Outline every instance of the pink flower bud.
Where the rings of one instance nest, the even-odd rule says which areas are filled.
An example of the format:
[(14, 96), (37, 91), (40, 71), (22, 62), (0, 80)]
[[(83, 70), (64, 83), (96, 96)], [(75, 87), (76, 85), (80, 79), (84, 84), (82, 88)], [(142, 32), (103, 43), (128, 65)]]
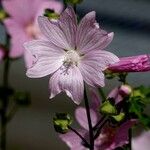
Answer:
[(108, 69), (113, 72), (139, 72), (150, 71), (150, 55), (145, 54), (143, 55), (134, 56), (128, 57), (124, 57), (120, 58), (120, 61), (114, 64), (110, 65), (110, 67)]
[(119, 90), (119, 93), (123, 96), (129, 96), (131, 94), (132, 90), (132, 88), (128, 85), (122, 85)]

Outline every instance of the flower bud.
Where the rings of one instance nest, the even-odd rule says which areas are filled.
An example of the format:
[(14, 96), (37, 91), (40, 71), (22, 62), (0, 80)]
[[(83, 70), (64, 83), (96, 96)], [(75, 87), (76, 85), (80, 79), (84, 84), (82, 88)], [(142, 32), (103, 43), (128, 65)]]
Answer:
[(115, 115), (111, 117), (117, 122), (121, 122), (125, 117), (125, 113), (121, 112), (119, 115)]
[(72, 120), (69, 114), (63, 113), (56, 113), (56, 115), (53, 119), (54, 129), (55, 127), (56, 132), (64, 134), (65, 133), (68, 131), (68, 126), (70, 126), (72, 122)]
[(44, 16), (48, 17), (50, 19), (54, 19), (55, 20), (59, 19), (59, 14), (55, 13), (54, 10), (49, 9), (45, 9)]
[(0, 9), (0, 21), (2, 21), (9, 16), (8, 15), (3, 9), (2, 9)]
[(69, 3), (74, 5), (75, 4), (79, 4), (83, 2), (83, 0), (65, 0), (66, 3)]
[(110, 101), (106, 101), (101, 105), (100, 110), (100, 112), (105, 115), (116, 115), (117, 113), (116, 107), (111, 104)]
[(126, 84), (125, 85), (121, 85), (121, 87), (119, 89), (119, 94), (121, 94), (124, 98), (124, 96), (128, 96), (132, 93), (132, 89), (131, 86), (130, 86)]

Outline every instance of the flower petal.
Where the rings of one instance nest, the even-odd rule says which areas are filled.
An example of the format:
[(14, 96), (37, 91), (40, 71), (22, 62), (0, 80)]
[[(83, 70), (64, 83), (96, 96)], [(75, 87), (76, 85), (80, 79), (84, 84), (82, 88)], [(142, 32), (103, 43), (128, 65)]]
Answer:
[(83, 78), (78, 67), (74, 66), (73, 66), (69, 68), (64, 67), (66, 66), (62, 66), (59, 70), (55, 72), (51, 78), (49, 83), (51, 91), (51, 95), (50, 98), (52, 98), (56, 95), (60, 93), (61, 91), (65, 91), (68, 96), (72, 98), (71, 99), (77, 104), (81, 104), (80, 103), (83, 98), (84, 85), (83, 84)]
[(115, 148), (123, 146), (124, 144), (128, 144), (128, 132), (131, 127), (138, 121), (136, 120), (130, 120), (128, 121), (127, 121), (121, 125), (119, 129), (117, 130), (116, 135), (114, 139), (114, 140), (110, 146), (110, 149), (115, 149)]
[(33, 0), (32, 4), (30, 0), (21, 0), (21, 3), (20, 0), (3, 0), (2, 3), (4, 8), (8, 13), (9, 15), (15, 19), (18, 23), (22, 24), (26, 25), (25, 24), (29, 22), (30, 19), (32, 21), (33, 16), (34, 16), (37, 9), (37, 7), (35, 8), (34, 6), (33, 8), (35, 0)]
[[(87, 118), (86, 109), (83, 107), (78, 107), (75, 112), (75, 115), (76, 119), (80, 125), (82, 127), (87, 130), (89, 130), (88, 122)], [(90, 114), (93, 128), (95, 126), (98, 121), (98, 117), (96, 113), (93, 109), (90, 109)]]
[(132, 142), (132, 146), (133, 150), (149, 150), (150, 146), (150, 131), (145, 131), (147, 132), (144, 132), (138, 136), (133, 138)]
[(119, 60), (118, 57), (111, 53), (106, 51), (99, 51), (95, 50), (97, 51), (92, 51), (84, 55), (80, 62), (79, 67), (86, 83), (92, 86), (104, 86), (104, 74), (101, 72), (104, 70), (110, 65), (108, 64), (112, 64), (118, 61)]
[(114, 33), (109, 33), (109, 34), (105, 31), (99, 28), (99, 26), (97, 22), (96, 24), (95, 15), (95, 11), (88, 13), (81, 21), (78, 28), (77, 33), (76, 42), (77, 48), (80, 52), (85, 54), (86, 53), (93, 50), (102, 50), (104, 48), (112, 41)]
[(64, 57), (64, 51), (53, 44), (47, 41), (41, 40), (33, 40), (35, 41), (28, 42), (24, 44), (25, 49), (30, 51), (33, 56), (36, 57), (37, 60), (35, 64), (33, 64), (33, 66), (27, 70), (27, 73), (26, 73), (28, 77), (37, 78), (45, 76), (54, 72), (59, 68), (60, 68), (63, 63)]
[(51, 21), (46, 17), (39, 17), (38, 20), (40, 28), (42, 32), (51, 42), (60, 47), (64, 49), (70, 50), (75, 48), (75, 41), (76, 25), (76, 20), (74, 12), (71, 7), (68, 7), (61, 15), (60, 19), (55, 23)]
[(26, 35), (23, 28), (22, 27), (21, 25), (16, 22), (15, 21), (15, 20), (8, 18), (10, 19), (6, 19), (4, 22), (4, 23), (6, 27), (8, 32), (12, 38), (11, 39), (11, 49), (9, 54), (11, 58), (14, 58), (22, 56), (24, 52), (23, 44), (24, 42), (29, 40), (29, 39)]
[[(82, 141), (80, 137), (73, 132), (71, 131), (72, 132), (67, 132), (69, 133), (59, 135), (59, 136), (62, 140), (63, 141), (66, 143), (71, 150), (86, 150), (86, 148), (82, 145)], [(87, 131), (85, 130), (77, 130), (78, 133), (84, 137), (84, 135), (85, 135)]]

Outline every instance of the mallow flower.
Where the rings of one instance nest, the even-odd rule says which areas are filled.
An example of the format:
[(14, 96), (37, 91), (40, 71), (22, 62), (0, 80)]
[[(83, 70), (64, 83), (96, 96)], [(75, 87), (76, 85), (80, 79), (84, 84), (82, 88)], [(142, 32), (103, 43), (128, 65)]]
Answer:
[(111, 41), (113, 37), (113, 33), (108, 33), (100, 28), (98, 24), (95, 19), (95, 12), (93, 11), (85, 15), (78, 25), (76, 15), (72, 7), (68, 7), (60, 16), (60, 18), (56, 21), (52, 21), (45, 17), (39, 17), (38, 20), (41, 31), (47, 39), (35, 40), (24, 44), (26, 50), (30, 51), (35, 58), (33, 66), (28, 69), (26, 73), (28, 77), (35, 78), (43, 77), (52, 74), (49, 82), (49, 86), (51, 90), (51, 94), (50, 98), (52, 98), (56, 95), (63, 91), (70, 97), (71, 97), (74, 102), (78, 104), (80, 103), (83, 97), (84, 85), (83, 80), (89, 85), (94, 87), (99, 86), (104, 87), (104, 76), (103, 72), (109, 65), (119, 61), (118, 57), (113, 54), (109, 52), (104, 50)]
[[(39, 15), (43, 15), (45, 10), (46, 9), (50, 9), (55, 11), (53, 12), (59, 13), (61, 12), (63, 7), (61, 3), (57, 1), (53, 0), (3, 0), (2, 3), (3, 6), (5, 10), (9, 15), (9, 17), (4, 20), (4, 23), (6, 27), (8, 34), (10, 34), (11, 38), (11, 45), (10, 52), (9, 54), (11, 58), (15, 58), (23, 56), (24, 52), (24, 50), (23, 43), (30, 40), (35, 39), (42, 35), (38, 26), (37, 19)], [(26, 54), (25, 56), (25, 60), (27, 67), (30, 60), (31, 59), (26, 58)]]
[(145, 55), (132, 56), (128, 57), (124, 57), (120, 58), (120, 61), (112, 65), (110, 65), (108, 69), (113, 72), (141, 72), (150, 71), (150, 55), (148, 54), (143, 54)]
[[(128, 120), (120, 125), (120, 126), (115, 127), (108, 124), (105, 124), (105, 126), (103, 126), (99, 135), (95, 140), (94, 143), (94, 150), (115, 150), (116, 148), (124, 146), (126, 144), (128, 144), (128, 130), (134, 125), (136, 121), (134, 120)], [(69, 131), (68, 133), (59, 135), (62, 141), (64, 141), (70, 149), (71, 150), (88, 150), (88, 149), (85, 145), (85, 144), (78, 135), (76, 135), (73, 131)], [(88, 132), (89, 134), (88, 122), (85, 108), (83, 107), (78, 107), (75, 112), (75, 116), (77, 121), (80, 125), (82, 128), (76, 130), (80, 133), (80, 134), (83, 137), (88, 140)], [(100, 114), (99, 113), (100, 101), (98, 97), (94, 94), (91, 101), (92, 102), (90, 112), (92, 124), (93, 128), (94, 128), (101, 118)]]

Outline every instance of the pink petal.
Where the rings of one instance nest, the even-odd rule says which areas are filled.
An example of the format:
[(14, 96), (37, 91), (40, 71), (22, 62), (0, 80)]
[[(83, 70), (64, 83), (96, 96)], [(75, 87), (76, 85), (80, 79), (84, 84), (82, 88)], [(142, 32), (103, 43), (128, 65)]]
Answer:
[[(89, 130), (88, 122), (87, 118), (86, 109), (83, 107), (78, 107), (75, 112), (75, 115), (76, 119), (80, 125), (82, 127), (87, 130)], [(90, 109), (90, 114), (93, 128), (95, 126), (98, 121), (98, 118), (96, 112), (92, 109)]]
[(30, 51), (34, 57), (36, 57), (37, 60), (35, 64), (33, 64), (33, 66), (27, 70), (27, 73), (26, 73), (28, 77), (35, 78), (43, 77), (50, 74), (54, 72), (63, 64), (64, 56), (64, 51), (56, 46), (47, 41), (41, 40), (33, 40), (35, 41), (28, 42), (24, 44), (25, 49)]
[(78, 67), (74, 66), (70, 67), (71, 68), (67, 68), (63, 66), (56, 72), (55, 72), (51, 78), (49, 83), (51, 91), (51, 95), (50, 98), (52, 98), (56, 95), (60, 93), (61, 91), (65, 91), (68, 96), (72, 98), (71, 99), (77, 104), (81, 104), (80, 103), (83, 98), (84, 85), (83, 84), (83, 78)]
[(99, 96), (97, 92), (95, 91), (97, 90), (92, 88), (90, 91), (91, 103), (91, 108), (94, 110), (98, 110), (98, 109), (100, 106), (101, 101)]
[(132, 146), (133, 150), (149, 150), (150, 146), (150, 131), (146, 131), (144, 132), (138, 136), (134, 138), (133, 138), (132, 142)]
[(5, 25), (8, 31), (8, 32), (12, 38), (11, 39), (11, 44), (10, 57), (13, 58), (19, 57), (23, 55), (24, 51), (23, 44), (24, 42), (29, 40), (24, 31), (22, 27), (23, 26), (21, 26), (16, 22), (12, 19), (6, 19), (4, 22)]
[(116, 88), (114, 88), (109, 94), (107, 98), (113, 98), (114, 99), (116, 104), (123, 100), (123, 97), (119, 94), (119, 90), (118, 87)]
[(34, 16), (37, 9), (38, 8), (33, 7), (35, 0), (32, 0), (32, 3), (31, 0), (3, 0), (2, 3), (4, 8), (8, 13), (8, 14), (12, 17), (19, 23), (23, 25), (24, 23), (24, 25), (30, 21), (28, 20), (32, 20), (33, 16)]
[(115, 148), (123, 146), (123, 145), (128, 143), (128, 132), (131, 127), (138, 121), (135, 120), (130, 120), (122, 124), (118, 130), (117, 129), (116, 135), (113, 142), (110, 147), (110, 149), (115, 149)]
[(41, 31), (51, 42), (60, 47), (67, 50), (74, 49), (75, 47), (75, 42), (76, 25), (76, 20), (74, 12), (71, 7), (69, 7), (63, 12), (60, 18), (57, 23), (52, 22), (46, 17), (39, 17), (38, 20)]
[(72, 7), (67, 7), (67, 9), (62, 13), (58, 22), (60, 27), (62, 30), (65, 36), (67, 41), (71, 47), (71, 48), (75, 49), (76, 45), (75, 46), (76, 42), (75, 44), (76, 36), (77, 24), (77, 20), (76, 15)]
[[(61, 140), (65, 142), (71, 150), (86, 150), (86, 148), (82, 145), (82, 141), (80, 137), (75, 134), (75, 133), (71, 131), (72, 132), (67, 132), (69, 133), (59, 135), (59, 136), (61, 139)], [(84, 138), (84, 134), (85, 135), (87, 131), (85, 130), (77, 130)]]
[(149, 53), (148, 55), (144, 54), (146, 55), (140, 55), (136, 56), (126, 57), (120, 58), (120, 61), (112, 65), (109, 66), (111, 67), (107, 68), (113, 72), (139, 72), (150, 71), (150, 57)]
[(93, 86), (99, 86), (103, 87), (105, 85), (104, 82), (104, 74), (101, 72), (104, 70), (110, 65), (108, 64), (112, 64), (118, 61), (118, 57), (111, 53), (106, 51), (92, 51), (83, 56), (83, 57), (79, 65), (79, 67), (83, 76), (85, 82), (90, 85)]
[(76, 44), (77, 42), (77, 49), (82, 53), (86, 53), (92, 50), (102, 50), (104, 48), (112, 41), (113, 37), (113, 33), (107, 34), (107, 32), (103, 30), (100, 29), (98, 24), (96, 23), (95, 16), (95, 11), (88, 13), (81, 21), (78, 28), (77, 33)]

